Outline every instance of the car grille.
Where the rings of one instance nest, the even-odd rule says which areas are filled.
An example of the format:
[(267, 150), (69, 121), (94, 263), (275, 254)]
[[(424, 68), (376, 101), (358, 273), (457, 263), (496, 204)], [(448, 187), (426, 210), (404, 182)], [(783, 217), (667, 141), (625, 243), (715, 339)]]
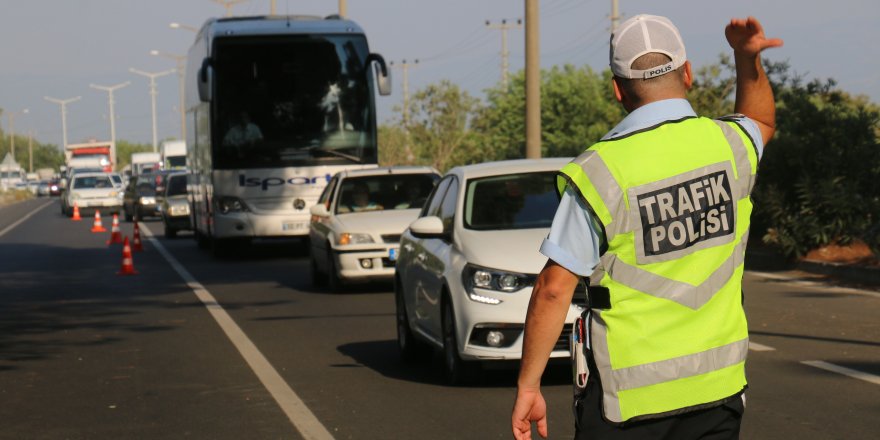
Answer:
[(572, 324), (565, 324), (562, 331), (560, 336), (555, 345), (552, 351), (562, 351), (560, 350), (570, 351), (570, 340), (572, 328)]
[(387, 258), (382, 258), (382, 265), (384, 268), (395, 267), (395, 263), (397, 262), (390, 260), (392, 259), (385, 257)]
[(387, 234), (385, 235), (381, 235), (381, 237), (384, 243), (398, 243), (400, 242), (401, 234)]

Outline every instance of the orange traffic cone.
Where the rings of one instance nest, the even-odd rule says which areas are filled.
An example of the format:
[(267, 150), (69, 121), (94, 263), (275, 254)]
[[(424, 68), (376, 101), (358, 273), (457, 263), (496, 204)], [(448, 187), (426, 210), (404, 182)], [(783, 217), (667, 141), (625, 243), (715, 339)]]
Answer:
[(119, 225), (118, 214), (113, 213), (113, 220), (111, 230), (111, 238), (107, 242), (108, 245), (113, 244), (119, 244), (123, 243), (122, 237), (120, 231)]
[(102, 223), (100, 214), (101, 213), (97, 210), (96, 209), (95, 216), (93, 227), (90, 231), (94, 233), (104, 232), (108, 231), (102, 226)]
[(72, 221), (81, 221), (80, 211), (79, 210), (78, 205), (75, 201), (73, 209), (73, 214), (71, 218)]
[(135, 220), (134, 224), (133, 241), (132, 249), (138, 252), (143, 251), (143, 248), (140, 236), (140, 232), (137, 220)]
[(132, 253), (128, 237), (125, 237), (123, 245), (123, 253), (121, 270), (116, 275), (133, 275), (138, 273), (134, 268), (133, 263)]

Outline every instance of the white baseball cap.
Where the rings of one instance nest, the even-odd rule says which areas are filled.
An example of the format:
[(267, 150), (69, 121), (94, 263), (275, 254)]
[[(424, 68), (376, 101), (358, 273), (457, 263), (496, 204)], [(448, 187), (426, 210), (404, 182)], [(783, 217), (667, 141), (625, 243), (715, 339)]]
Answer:
[[(610, 66), (614, 75), (622, 78), (633, 79), (647, 79), (661, 76), (677, 69), (684, 64), (687, 59), (684, 44), (677, 28), (668, 18), (660, 16), (642, 14), (630, 18), (617, 27), (611, 36), (610, 53)], [(660, 53), (666, 55), (671, 59), (669, 63), (646, 70), (635, 70), (631, 68), (633, 62), (638, 58), (648, 53)]]

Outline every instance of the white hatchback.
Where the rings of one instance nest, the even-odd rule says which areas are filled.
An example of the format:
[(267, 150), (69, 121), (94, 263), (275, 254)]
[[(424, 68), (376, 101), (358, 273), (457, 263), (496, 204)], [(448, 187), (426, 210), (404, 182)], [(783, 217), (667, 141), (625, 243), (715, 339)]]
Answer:
[(318, 200), (318, 204), (311, 208), (310, 237), (310, 261), (313, 283), (317, 285), (329, 284), (330, 290), (338, 290), (343, 283), (392, 278), (398, 254), (400, 234), (417, 217), (421, 208), (440, 176), (435, 169), (427, 167), (387, 167), (371, 169), (342, 171), (333, 177)]
[(118, 214), (122, 207), (122, 196), (121, 189), (114, 184), (111, 174), (102, 172), (88, 172), (86, 173), (77, 173), (73, 175), (65, 193), (65, 215), (72, 216), (74, 204), (81, 210), (89, 209), (110, 211)]
[[(403, 234), (395, 278), (398, 342), (403, 360), (412, 360), (429, 346), (443, 350), (445, 376), (450, 383), (464, 382), (483, 361), (520, 360), (525, 317), (535, 279), (547, 260), (539, 251), (542, 241), (548, 234), (557, 207), (556, 174), (570, 159), (542, 159), (495, 162), (458, 167), (449, 171), (439, 183), (416, 221)], [(568, 357), (570, 325), (583, 310), (574, 303), (569, 310), (565, 329), (550, 356), (556, 358)], [(575, 298), (585, 300), (585, 294), (579, 293)]]

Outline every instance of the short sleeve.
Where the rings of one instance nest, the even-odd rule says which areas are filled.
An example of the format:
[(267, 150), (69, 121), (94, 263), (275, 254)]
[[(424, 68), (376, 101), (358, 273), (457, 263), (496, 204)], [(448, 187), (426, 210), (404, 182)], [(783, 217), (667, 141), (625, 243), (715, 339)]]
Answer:
[(747, 134), (754, 144), (757, 152), (758, 160), (760, 161), (763, 154), (764, 144), (761, 132), (759, 127), (755, 121), (741, 114), (735, 114), (726, 116), (720, 119), (731, 121), (736, 123), (745, 130)]
[(561, 266), (578, 275), (584, 277), (590, 276), (599, 262), (600, 255), (599, 250), (601, 240), (597, 232), (591, 215), (586, 207), (573, 190), (567, 188), (563, 194), (548, 236), (541, 245), (540, 252)]

